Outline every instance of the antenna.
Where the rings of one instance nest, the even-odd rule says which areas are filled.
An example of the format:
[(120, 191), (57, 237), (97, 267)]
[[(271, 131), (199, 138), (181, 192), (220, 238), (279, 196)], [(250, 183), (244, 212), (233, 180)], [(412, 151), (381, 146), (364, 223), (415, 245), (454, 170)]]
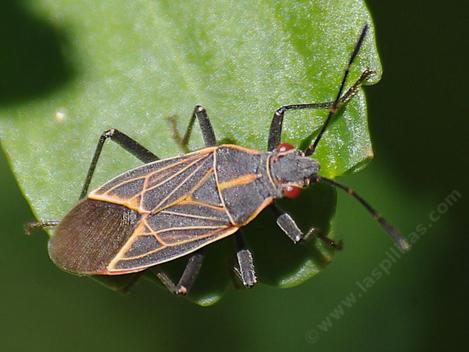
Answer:
[(340, 189), (344, 191), (357, 200), (362, 204), (373, 217), (384, 229), (393, 239), (398, 245), (401, 249), (405, 251), (410, 249), (410, 245), (400, 232), (386, 220), (365, 200), (352, 189), (349, 187), (330, 179), (319, 176), (315, 176), (314, 180), (318, 183), (326, 183)]
[(330, 109), (327, 117), (325, 121), (320, 130), (318, 135), (314, 141), (305, 151), (305, 155), (309, 156), (315, 153), (316, 148), (334, 115), (336, 112), (339, 105), (344, 87), (350, 71), (350, 68), (356, 57), (362, 45), (368, 30), (368, 23), (363, 28), (350, 58), (343, 76), (338, 93)]

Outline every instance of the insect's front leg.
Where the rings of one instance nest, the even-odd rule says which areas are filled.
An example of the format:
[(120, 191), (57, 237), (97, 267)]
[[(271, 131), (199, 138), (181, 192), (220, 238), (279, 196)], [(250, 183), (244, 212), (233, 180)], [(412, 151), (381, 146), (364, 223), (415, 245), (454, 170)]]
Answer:
[(196, 280), (200, 271), (204, 257), (202, 250), (200, 250), (190, 255), (184, 271), (181, 276), (177, 284), (174, 283), (166, 273), (165, 271), (158, 266), (156, 266), (153, 270), (158, 278), (167, 289), (171, 292), (177, 295), (184, 295), (188, 294)]
[(235, 233), (235, 238), (237, 250), (236, 257), (237, 255), (237, 265), (234, 269), (237, 276), (240, 280), (244, 287), (251, 287), (255, 285), (257, 281), (253, 259), (251, 252), (247, 247), (243, 234), (240, 229)]
[[(311, 103), (287, 105), (283, 106), (276, 110), (272, 119), (268, 139), (268, 150), (270, 151), (274, 150), (277, 145), (281, 143), (281, 137), (285, 112), (291, 110), (320, 109), (330, 109), (335, 102), (331, 101), (329, 102)], [(367, 69), (362, 74), (356, 82), (348, 89), (346, 93), (342, 95), (338, 102), (338, 108), (347, 104), (356, 94), (359, 90), (360, 86), (372, 75), (374, 74), (374, 71)]]
[(336, 249), (341, 249), (342, 245), (341, 241), (335, 241), (329, 238), (318, 228), (312, 227), (306, 233), (303, 233), (291, 216), (277, 205), (274, 204), (270, 207), (274, 213), (276, 217), (276, 223), (285, 234), (295, 243), (306, 241), (311, 238), (315, 237), (321, 240), (329, 246)]

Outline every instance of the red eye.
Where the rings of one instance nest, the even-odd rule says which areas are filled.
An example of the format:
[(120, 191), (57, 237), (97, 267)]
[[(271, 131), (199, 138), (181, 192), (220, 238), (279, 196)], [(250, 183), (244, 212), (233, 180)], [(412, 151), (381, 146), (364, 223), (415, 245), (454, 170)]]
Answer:
[(302, 188), (294, 186), (287, 186), (283, 191), (283, 196), (286, 198), (293, 199), (299, 197), (301, 193), (302, 189)]
[(276, 148), (277, 152), (285, 152), (289, 150), (291, 150), (295, 148), (292, 144), (286, 143), (282, 143), (278, 145), (277, 146)]

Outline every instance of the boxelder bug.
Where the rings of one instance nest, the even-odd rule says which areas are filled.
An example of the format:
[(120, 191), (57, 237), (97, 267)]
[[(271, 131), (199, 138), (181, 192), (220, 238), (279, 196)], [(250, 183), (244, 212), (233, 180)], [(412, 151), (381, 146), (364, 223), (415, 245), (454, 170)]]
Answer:
[[(274, 211), (278, 225), (295, 244), (314, 234), (334, 247), (335, 242), (322, 235), (316, 235), (314, 227), (304, 234), (289, 214), (275, 204), (275, 199), (283, 197), (296, 198), (302, 188), (310, 184), (323, 182), (343, 190), (359, 201), (393, 238), (401, 248), (407, 249), (409, 245), (399, 232), (382, 217), (361, 197), (349, 188), (333, 180), (319, 176), (319, 162), (311, 158), (336, 111), (353, 97), (361, 85), (373, 72), (366, 69), (357, 81), (342, 95), (350, 68), (362, 45), (368, 29), (367, 24), (362, 30), (345, 70), (336, 98), (333, 102), (287, 105), (276, 110), (271, 123), (267, 151), (263, 152), (229, 144), (217, 145), (215, 135), (206, 111), (201, 105), (195, 107), (185, 134), (179, 143), (186, 149), (196, 117), (202, 131), (206, 147), (186, 155), (162, 160), (131, 138), (115, 129), (110, 129), (101, 135), (82, 190), (79, 203), (60, 221), (46, 221), (29, 224), (29, 230), (35, 227), (57, 226), (54, 236), (49, 241), (48, 249), (51, 259), (63, 270), (80, 275), (116, 275), (134, 273), (189, 254), (186, 267), (178, 283), (174, 284), (162, 270), (156, 270), (157, 275), (166, 287), (176, 294), (186, 294), (193, 284), (203, 261), (202, 247), (233, 234), (237, 244), (237, 272), (244, 286), (249, 287), (257, 282), (251, 253), (246, 247), (240, 228), (247, 224), (269, 205)], [(280, 141), (285, 111), (303, 109), (328, 109), (329, 113), (316, 138), (310, 146), (303, 151)], [(88, 189), (104, 143), (109, 138), (146, 164), (119, 175), (88, 195)]]

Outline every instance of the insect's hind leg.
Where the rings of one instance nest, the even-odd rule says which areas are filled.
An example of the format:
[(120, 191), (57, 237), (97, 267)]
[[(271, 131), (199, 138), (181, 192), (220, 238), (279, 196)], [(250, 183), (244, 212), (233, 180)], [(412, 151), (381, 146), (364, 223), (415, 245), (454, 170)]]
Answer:
[[(316, 109), (329, 109), (333, 106), (334, 102), (330, 101), (331, 102), (298, 104), (288, 105), (283, 106), (276, 110), (273, 116), (269, 132), (268, 143), (268, 150), (272, 151), (277, 145), (281, 143), (281, 137), (283, 126), (284, 115), (286, 111), (293, 110)], [(340, 99), (338, 107), (345, 105), (355, 96), (363, 82), (367, 80), (370, 76), (374, 74), (374, 71), (368, 69), (363, 72), (359, 78), (347, 91)]]
[(42, 221), (37, 221), (29, 222), (24, 225), (24, 229), (26, 234), (29, 235), (34, 231), (37, 229), (41, 229), (50, 227), (54, 227), (58, 225), (60, 221), (56, 220), (40, 220)]
[[(83, 199), (86, 195), (91, 181), (104, 144), (106, 140), (110, 139), (115, 142), (137, 158), (146, 163), (160, 159), (154, 154), (130, 137), (116, 129), (109, 129), (102, 133), (99, 140), (83, 186), (79, 199)], [(29, 234), (36, 229), (58, 226), (59, 221), (55, 220), (42, 220), (40, 221), (27, 223), (24, 227), (27, 234)]]
[(270, 208), (274, 212), (276, 219), (276, 223), (285, 234), (295, 243), (306, 241), (311, 238), (315, 237), (319, 239), (332, 248), (338, 249), (342, 249), (342, 241), (335, 241), (329, 238), (322, 232), (318, 229), (312, 226), (306, 233), (306, 234), (301, 231), (296, 223), (291, 216), (277, 205), (273, 204)]
[(188, 144), (192, 133), (194, 123), (196, 118), (197, 118), (201, 130), (205, 145), (208, 146), (215, 146), (217, 143), (215, 134), (211, 123), (205, 108), (199, 105), (196, 105), (191, 116), (190, 120), (183, 137), (181, 139), (177, 131), (173, 117), (169, 118), (170, 122), (172, 123), (172, 127), (175, 132), (174, 135), (176, 140), (184, 152), (189, 152)]
[(196, 280), (200, 271), (204, 257), (202, 250), (200, 250), (190, 255), (187, 263), (185, 269), (176, 285), (167, 274), (163, 270), (156, 266), (154, 270), (155, 274), (165, 287), (171, 292), (178, 295), (184, 295), (188, 294)]
[(102, 133), (100, 137), (93, 156), (80, 196), (80, 200), (86, 196), (90, 184), (105, 141), (109, 139), (115, 142), (144, 163), (148, 163), (153, 161), (160, 160), (157, 156), (130, 137), (116, 129), (112, 128)]
[(255, 285), (257, 281), (253, 259), (251, 252), (247, 247), (243, 234), (240, 229), (235, 233), (235, 238), (237, 250), (236, 257), (237, 255), (237, 265), (234, 269), (236, 275), (240, 280), (244, 287), (251, 287)]

